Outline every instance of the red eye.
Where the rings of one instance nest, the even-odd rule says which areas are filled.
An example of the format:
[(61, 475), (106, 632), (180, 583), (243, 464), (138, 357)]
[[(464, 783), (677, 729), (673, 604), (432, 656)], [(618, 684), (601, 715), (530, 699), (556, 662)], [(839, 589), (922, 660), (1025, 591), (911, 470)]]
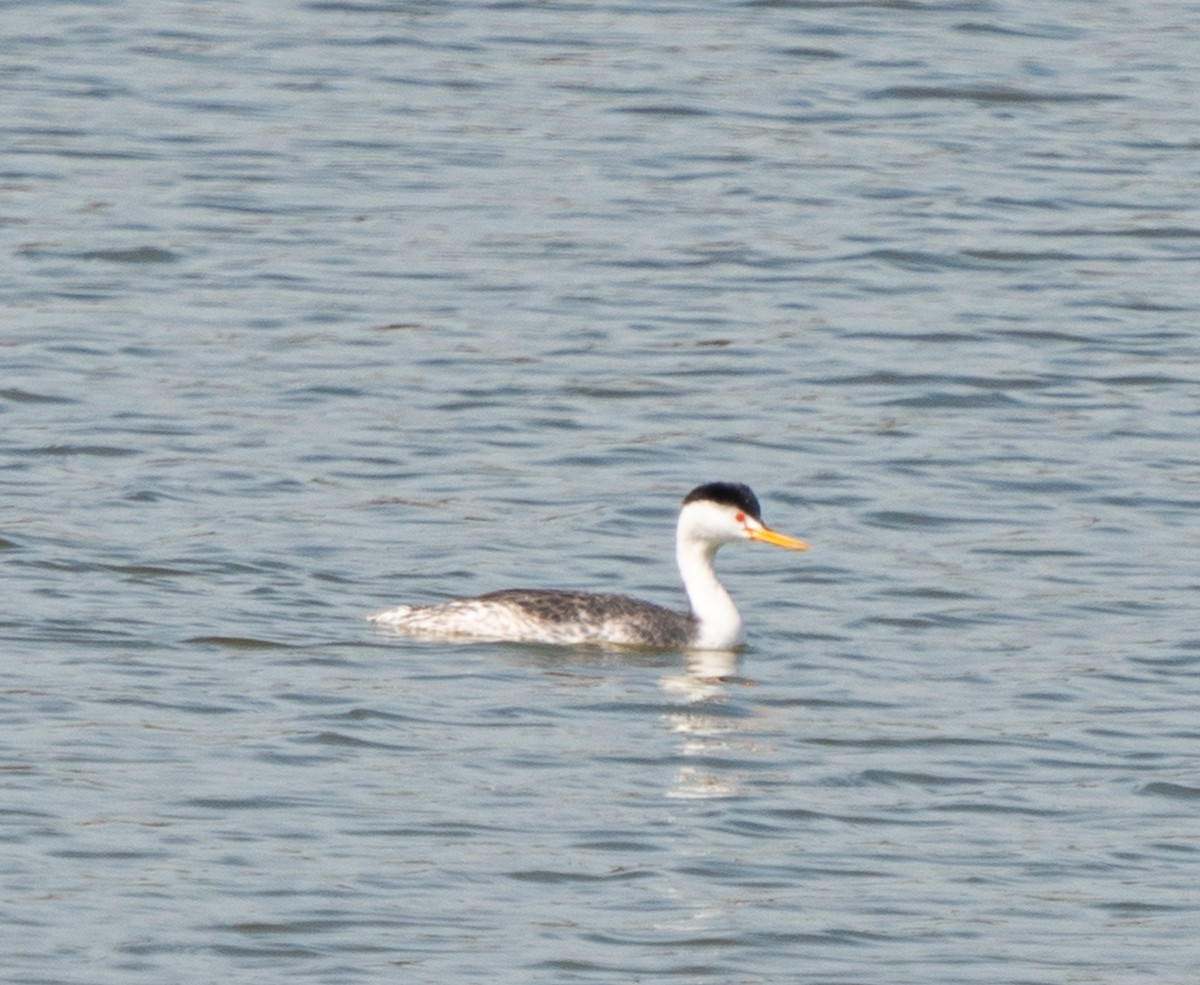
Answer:
[(740, 524), (744, 524), (746, 518), (744, 513), (739, 512), (736, 516), (736, 521)]

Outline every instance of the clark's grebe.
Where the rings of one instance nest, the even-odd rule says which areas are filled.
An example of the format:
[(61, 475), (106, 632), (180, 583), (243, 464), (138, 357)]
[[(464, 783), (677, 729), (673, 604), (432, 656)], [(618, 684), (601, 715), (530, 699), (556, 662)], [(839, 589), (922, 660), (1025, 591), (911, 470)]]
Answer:
[(743, 622), (737, 608), (715, 574), (712, 560), (718, 548), (728, 542), (750, 540), (795, 550), (808, 550), (807, 543), (772, 531), (763, 524), (759, 502), (747, 485), (719, 482), (698, 486), (684, 498), (678, 518), (676, 538), (677, 562), (691, 608), (686, 614), (622, 595), (561, 590), (508, 589), (431, 605), (403, 605), (369, 616), (370, 622), (402, 633), (429, 638), (466, 638), (565, 645), (599, 643), (662, 648), (731, 649), (744, 642)]

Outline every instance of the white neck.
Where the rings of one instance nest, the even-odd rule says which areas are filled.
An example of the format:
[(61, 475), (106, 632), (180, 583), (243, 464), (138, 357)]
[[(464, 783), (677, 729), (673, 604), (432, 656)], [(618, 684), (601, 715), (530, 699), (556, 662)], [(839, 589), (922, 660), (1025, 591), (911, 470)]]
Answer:
[(733, 600), (717, 578), (712, 562), (718, 545), (689, 535), (682, 522), (677, 532), (677, 562), (693, 614), (698, 621), (698, 634), (694, 646), (701, 649), (731, 649), (744, 642), (743, 622)]

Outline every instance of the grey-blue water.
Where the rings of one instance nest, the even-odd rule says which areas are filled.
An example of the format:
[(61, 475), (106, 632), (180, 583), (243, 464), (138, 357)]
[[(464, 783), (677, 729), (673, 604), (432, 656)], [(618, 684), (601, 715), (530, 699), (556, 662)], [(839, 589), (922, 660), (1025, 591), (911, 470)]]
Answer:
[[(1189, 2), (834, 2), (62, 2), (0, 2), (0, 962), (13, 985), (388, 983), (1193, 983), (1200, 960), (1200, 330), (1200, 7)], [(363, 617), (384, 606), (525, 584), (615, 590), (682, 605), (672, 559), (673, 512), (688, 488), (714, 478), (750, 482), (773, 526), (813, 542), (807, 556), (736, 545), (718, 559), (752, 636), (736, 665), (663, 654), (415, 642), (373, 631)]]

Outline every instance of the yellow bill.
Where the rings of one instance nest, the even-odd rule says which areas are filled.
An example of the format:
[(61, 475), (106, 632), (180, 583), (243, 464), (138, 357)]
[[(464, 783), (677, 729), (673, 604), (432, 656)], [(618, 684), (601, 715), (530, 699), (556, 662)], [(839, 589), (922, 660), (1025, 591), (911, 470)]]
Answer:
[(801, 551), (810, 550), (810, 545), (806, 542), (762, 527), (758, 529), (749, 529), (747, 532), (751, 540), (757, 541), (793, 550)]

